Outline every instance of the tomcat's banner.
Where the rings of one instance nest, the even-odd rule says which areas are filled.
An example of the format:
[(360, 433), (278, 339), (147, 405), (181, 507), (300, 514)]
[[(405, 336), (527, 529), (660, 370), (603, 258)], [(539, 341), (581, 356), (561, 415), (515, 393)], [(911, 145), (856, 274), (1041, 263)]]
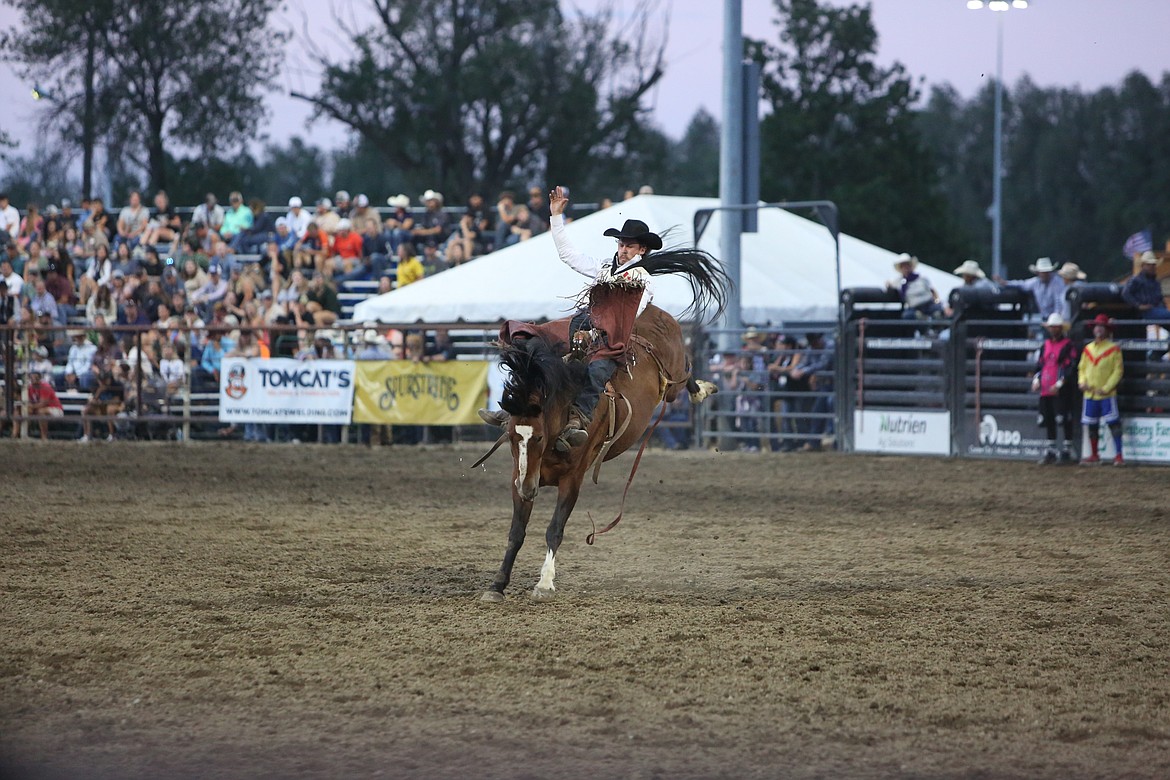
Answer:
[(354, 386), (354, 362), (349, 360), (323, 360), (301, 361), (285, 358), (265, 359), (232, 358), (222, 359), (219, 418), (224, 423), (349, 424), (352, 409)]
[(456, 361), (422, 362), (399, 360), (395, 361), (360, 361), (356, 363), (356, 383), (353, 418), (355, 422), (381, 424), (464, 425), (482, 423), (475, 411), (486, 404), (489, 361)]

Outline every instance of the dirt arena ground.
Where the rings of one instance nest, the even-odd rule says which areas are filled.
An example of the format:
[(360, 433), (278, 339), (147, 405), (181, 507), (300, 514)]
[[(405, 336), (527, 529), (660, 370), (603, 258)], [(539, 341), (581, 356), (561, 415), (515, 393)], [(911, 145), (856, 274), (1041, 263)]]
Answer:
[(708, 452), (650, 453), (644, 458), (621, 525), (589, 548), (587, 512), (601, 525), (615, 513), (631, 459), (623, 456), (583, 493), (558, 560), (558, 598), (551, 604), (531, 604), (552, 496), (542, 495), (505, 604), (478, 602), (502, 557), (510, 512), (506, 454), (473, 471), (480, 449), (111, 444), (0, 444), (0, 604), (0, 776), (18, 778), (1163, 778), (1170, 776), (1170, 470), (1043, 468), (1015, 463), (814, 454), (767, 456)]

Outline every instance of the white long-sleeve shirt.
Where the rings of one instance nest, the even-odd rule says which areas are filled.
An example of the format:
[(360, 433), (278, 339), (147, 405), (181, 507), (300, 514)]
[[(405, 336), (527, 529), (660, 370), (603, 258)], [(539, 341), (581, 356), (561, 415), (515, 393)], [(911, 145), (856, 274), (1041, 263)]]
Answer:
[(653, 299), (651, 284), (652, 276), (643, 268), (629, 268), (640, 259), (641, 255), (636, 256), (620, 267), (614, 269), (614, 259), (594, 258), (575, 249), (568, 238), (563, 213), (550, 217), (550, 228), (560, 259), (572, 269), (591, 279), (595, 285), (619, 281), (640, 283), (643, 287), (643, 293), (636, 314), (641, 314)]

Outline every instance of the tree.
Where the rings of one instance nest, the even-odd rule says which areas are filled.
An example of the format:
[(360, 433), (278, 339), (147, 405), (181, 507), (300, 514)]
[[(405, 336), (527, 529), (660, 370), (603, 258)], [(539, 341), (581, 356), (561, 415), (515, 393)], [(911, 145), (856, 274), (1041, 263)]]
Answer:
[(22, 77), (46, 86), (56, 99), (50, 121), (67, 141), (76, 141), (76, 127), (105, 138), (109, 150), (144, 167), (154, 188), (166, 187), (167, 145), (193, 147), (205, 155), (236, 150), (252, 137), (266, 112), (259, 97), (274, 81), (285, 36), (268, 28), (268, 18), (280, 0), (189, 0), (181, 4), (157, 0), (3, 0), (22, 12), (23, 29), (5, 34), (0, 44)]
[[(334, 63), (324, 51), (315, 53), (324, 75), (317, 94), (292, 93), (315, 106), (316, 115), (332, 117), (353, 129), (408, 179), (415, 192), (426, 186), (461, 194), (480, 188), (492, 193), (510, 182), (533, 180), (582, 184), (599, 159), (616, 156), (635, 139), (646, 112), (641, 99), (661, 75), (662, 48), (646, 48), (646, 35), (609, 35), (611, 16), (605, 13), (571, 22), (563, 17), (557, 0), (369, 0), (375, 22), (365, 29), (348, 26), (349, 60)], [(648, 12), (645, 7), (632, 26), (644, 30)]]
[(761, 63), (763, 95), (771, 110), (761, 123), (761, 195), (765, 200), (832, 199), (841, 209), (842, 230), (890, 249), (910, 251), (923, 257), (953, 258), (959, 244), (938, 191), (935, 164), (917, 132), (913, 105), (919, 94), (901, 64), (882, 69), (874, 61), (877, 38), (868, 6), (823, 7), (817, 0), (775, 0), (781, 24), (780, 46), (748, 39), (749, 55)]

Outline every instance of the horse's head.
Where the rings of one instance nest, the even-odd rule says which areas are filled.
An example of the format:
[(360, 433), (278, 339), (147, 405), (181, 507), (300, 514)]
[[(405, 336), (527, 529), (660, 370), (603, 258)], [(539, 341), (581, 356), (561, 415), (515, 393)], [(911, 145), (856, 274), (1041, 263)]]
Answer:
[(567, 347), (541, 335), (516, 340), (501, 348), (500, 362), (507, 374), (500, 404), (511, 416), (508, 426), (514, 465), (514, 485), (521, 498), (526, 501), (534, 500), (540, 486), (541, 468), (545, 456), (564, 422), (566, 412), (582, 385), (585, 377), (583, 365), (574, 362), (566, 363), (563, 359)]

